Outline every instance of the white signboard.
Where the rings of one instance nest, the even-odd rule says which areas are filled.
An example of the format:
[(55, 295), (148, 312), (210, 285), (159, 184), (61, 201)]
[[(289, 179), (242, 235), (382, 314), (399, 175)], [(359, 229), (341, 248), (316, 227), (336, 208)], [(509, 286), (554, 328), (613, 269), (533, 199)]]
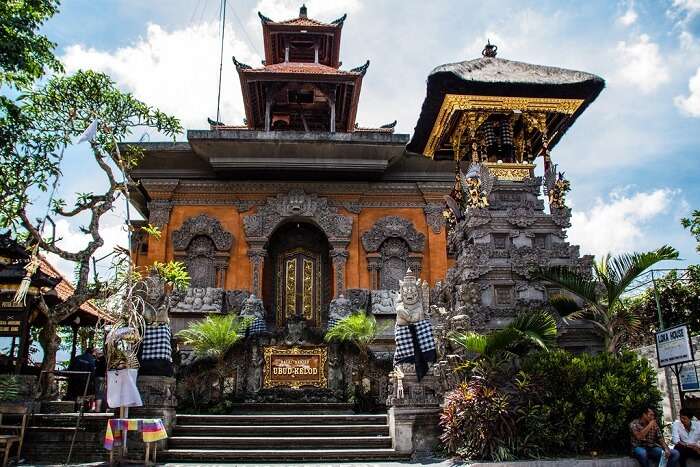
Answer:
[(659, 366), (662, 367), (689, 362), (694, 360), (694, 356), (689, 334), (686, 325), (680, 325), (656, 333), (656, 346)]
[(691, 392), (700, 390), (700, 383), (698, 380), (697, 370), (694, 364), (685, 364), (679, 374), (679, 377), (681, 388), (684, 392)]

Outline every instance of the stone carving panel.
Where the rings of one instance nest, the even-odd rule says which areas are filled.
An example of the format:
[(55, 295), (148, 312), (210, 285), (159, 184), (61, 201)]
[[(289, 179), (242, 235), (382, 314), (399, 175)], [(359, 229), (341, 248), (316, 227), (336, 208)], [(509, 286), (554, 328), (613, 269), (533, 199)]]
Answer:
[(174, 292), (171, 299), (171, 311), (176, 312), (203, 312), (218, 313), (222, 312), (223, 307), (224, 293), (223, 289), (210, 287), (204, 288), (191, 287), (182, 292)]
[(185, 250), (194, 238), (200, 236), (205, 236), (210, 238), (214, 243), (216, 250), (223, 251), (229, 251), (233, 243), (233, 238), (232, 234), (224, 230), (219, 221), (205, 214), (201, 214), (197, 216), (187, 219), (179, 229), (173, 232), (173, 245), (176, 250)]
[(357, 310), (360, 309), (365, 310), (369, 310), (370, 300), (370, 289), (346, 289), (346, 293), (348, 300), (350, 300), (353, 310)]
[(398, 216), (387, 216), (378, 220), (371, 229), (362, 234), (362, 243), (365, 251), (369, 253), (378, 251), (382, 244), (388, 239), (393, 237), (403, 239), (408, 245), (411, 252), (422, 253), (425, 245), (425, 235), (417, 231), (411, 222)]
[(439, 234), (442, 228), (445, 224), (445, 218), (443, 215), (444, 205), (437, 203), (430, 203), (424, 207), (424, 211), (426, 215), (427, 223), (431, 229), (435, 234)]
[(380, 289), (398, 290), (399, 286), (399, 281), (402, 280), (408, 268), (408, 261), (409, 248), (407, 244), (403, 239), (397, 238), (388, 238), (382, 245), (380, 249), (381, 255), (381, 263), (379, 267), (379, 285)]
[(349, 241), (352, 230), (352, 218), (338, 213), (336, 208), (329, 206), (328, 199), (319, 197), (315, 194), (306, 194), (302, 189), (293, 189), (287, 194), (280, 194), (273, 198), (268, 198), (266, 203), (258, 208), (256, 213), (244, 217), (244, 230), (248, 239), (257, 238), (267, 239), (283, 219), (292, 218), (304, 218), (312, 220), (321, 228), (329, 239), (345, 239)]
[(173, 231), (172, 236), (176, 259), (182, 260), (186, 263), (188, 272), (191, 278), (190, 285), (197, 288), (223, 287), (225, 280), (225, 275), (228, 265), (228, 261), (233, 243), (233, 235), (223, 229), (219, 221), (205, 214), (201, 214), (187, 219), (179, 229)]
[(372, 314), (377, 315), (396, 314), (395, 305), (398, 296), (398, 292), (395, 290), (371, 290)]

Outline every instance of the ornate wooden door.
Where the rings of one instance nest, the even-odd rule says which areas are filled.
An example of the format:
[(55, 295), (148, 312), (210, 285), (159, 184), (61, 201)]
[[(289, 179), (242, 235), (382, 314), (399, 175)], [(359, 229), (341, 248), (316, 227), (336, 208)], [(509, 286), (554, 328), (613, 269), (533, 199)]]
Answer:
[(288, 318), (301, 317), (311, 322), (313, 326), (320, 324), (322, 271), (320, 256), (303, 248), (295, 248), (279, 254), (276, 274), (277, 290), (277, 326), (283, 326)]

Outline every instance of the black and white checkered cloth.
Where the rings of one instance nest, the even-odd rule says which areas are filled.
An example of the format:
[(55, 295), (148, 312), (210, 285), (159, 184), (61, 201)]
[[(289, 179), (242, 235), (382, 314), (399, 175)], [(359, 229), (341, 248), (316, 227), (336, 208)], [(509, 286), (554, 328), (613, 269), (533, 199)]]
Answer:
[(329, 330), (333, 328), (336, 324), (337, 325), (340, 320), (336, 318), (329, 318), (327, 325), (327, 329)]
[(171, 337), (171, 332), (169, 324), (159, 324), (146, 326), (141, 350), (142, 354), (141, 359), (144, 360), (163, 359), (172, 362)]
[[(407, 326), (395, 326), (395, 339), (396, 349), (394, 355), (394, 364), (403, 363), (413, 363), (415, 360), (415, 354), (417, 350), (427, 356), (432, 352), (434, 355), (435, 349), (435, 343), (432, 326), (429, 318)], [(414, 327), (417, 340), (418, 349), (415, 349), (414, 343), (410, 327)]]
[(246, 335), (249, 336), (267, 332), (267, 327), (266, 323), (264, 319), (258, 317), (254, 319), (252, 323), (249, 326), (246, 331)]
[(436, 355), (435, 342), (431, 323), (429, 319), (425, 319), (405, 326), (395, 326), (395, 336), (396, 350), (394, 356), (394, 365), (402, 363), (413, 363), (415, 368), (417, 379), (419, 383), (428, 372), (430, 363), (436, 362)]

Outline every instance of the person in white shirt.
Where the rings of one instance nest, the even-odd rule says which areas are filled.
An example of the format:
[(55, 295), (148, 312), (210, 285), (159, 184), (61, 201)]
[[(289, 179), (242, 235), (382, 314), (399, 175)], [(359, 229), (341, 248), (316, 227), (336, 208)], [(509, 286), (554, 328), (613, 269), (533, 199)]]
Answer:
[(679, 412), (679, 419), (673, 422), (672, 427), (672, 442), (675, 446), (674, 447), (680, 454), (679, 463), (681, 467), (687, 467), (687, 458), (700, 459), (700, 423), (696, 420), (691, 420), (691, 412), (687, 409), (681, 409)]

